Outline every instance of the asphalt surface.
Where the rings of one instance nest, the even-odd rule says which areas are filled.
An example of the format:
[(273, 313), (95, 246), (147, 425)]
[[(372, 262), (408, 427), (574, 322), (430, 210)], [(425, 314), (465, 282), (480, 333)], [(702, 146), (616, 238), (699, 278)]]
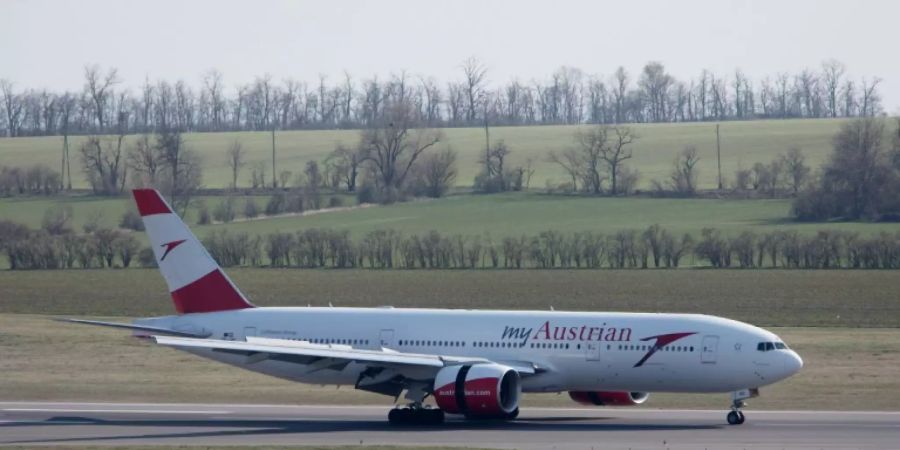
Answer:
[(786, 448), (831, 449), (842, 448), (889, 449), (900, 448), (900, 412), (763, 411), (745, 410), (747, 422), (739, 426), (725, 425), (725, 411), (627, 409), (525, 408), (516, 422), (465, 422), (451, 418), (444, 425), (435, 427), (394, 427), (386, 423), (387, 406), (286, 406), (262, 405), (0, 402), (0, 445), (156, 445), (433, 445), (533, 449), (590, 449), (594, 448), (651, 449), (781, 449)]

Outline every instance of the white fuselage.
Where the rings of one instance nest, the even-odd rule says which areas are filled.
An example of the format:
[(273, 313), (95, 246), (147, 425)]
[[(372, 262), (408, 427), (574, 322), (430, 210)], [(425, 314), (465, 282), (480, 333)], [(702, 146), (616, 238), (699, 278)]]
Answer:
[[(243, 340), (248, 336), (306, 341), (365, 349), (386, 349), (401, 352), (484, 358), (499, 363), (534, 365), (537, 374), (522, 379), (523, 392), (593, 391), (665, 392), (726, 392), (767, 385), (789, 377), (800, 369), (803, 363), (794, 351), (784, 348), (766, 351), (758, 348), (760, 343), (782, 342), (774, 333), (740, 322), (706, 315), (535, 311), (501, 311), (377, 308), (268, 307), (144, 319), (135, 322), (184, 331), (209, 334), (212, 339)], [(311, 370), (302, 364), (269, 360), (256, 361), (243, 356), (204, 350), (193, 350), (198, 355), (258, 372), (303, 383), (355, 385), (364, 365), (351, 363), (339, 369)], [(415, 369), (410, 369), (403, 375), (415, 379)], [(653, 346), (672, 341), (658, 348)]]

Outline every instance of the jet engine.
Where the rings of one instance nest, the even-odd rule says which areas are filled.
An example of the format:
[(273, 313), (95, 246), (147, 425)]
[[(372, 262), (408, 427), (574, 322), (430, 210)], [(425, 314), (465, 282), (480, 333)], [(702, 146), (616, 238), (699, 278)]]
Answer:
[(440, 370), (435, 378), (433, 394), (438, 407), (447, 413), (456, 414), (463, 414), (468, 417), (489, 418), (514, 418), (518, 413), (518, 405), (521, 395), (521, 384), (518, 372), (509, 367), (497, 364), (465, 365), (449, 366)]
[(606, 406), (632, 406), (641, 404), (647, 400), (650, 394), (643, 392), (614, 392), (600, 391), (594, 392), (570, 391), (569, 396), (576, 402), (583, 405)]

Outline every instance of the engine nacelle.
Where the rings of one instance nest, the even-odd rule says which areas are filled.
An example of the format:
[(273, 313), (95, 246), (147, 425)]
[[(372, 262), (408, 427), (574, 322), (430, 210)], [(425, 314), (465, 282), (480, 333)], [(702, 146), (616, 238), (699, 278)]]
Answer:
[(521, 384), (518, 372), (509, 367), (497, 364), (478, 364), (445, 367), (439, 371), (435, 378), (433, 394), (438, 407), (447, 413), (481, 417), (505, 417), (516, 412), (521, 395)]
[(576, 402), (583, 405), (602, 406), (632, 406), (641, 404), (645, 402), (649, 396), (649, 393), (639, 392), (608, 392), (604, 391), (590, 392), (582, 392), (570, 391), (569, 396)]

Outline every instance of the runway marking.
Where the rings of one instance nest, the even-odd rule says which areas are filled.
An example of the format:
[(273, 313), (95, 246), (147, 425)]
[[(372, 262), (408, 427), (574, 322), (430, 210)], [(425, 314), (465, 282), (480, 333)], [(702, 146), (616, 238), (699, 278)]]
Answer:
[[(14, 406), (25, 405), (44, 406), (48, 408), (54, 405), (87, 407), (91, 406), (114, 407), (142, 407), (153, 406), (171, 408), (187, 407), (192, 408), (224, 408), (246, 409), (269, 408), (300, 409), (367, 410), (386, 410), (395, 406), (390, 404), (380, 405), (301, 405), (239, 404), (191, 403), (129, 403), (107, 402), (28, 402), (0, 401), (0, 407), (5, 405)], [(564, 412), (634, 414), (657, 413), (702, 413), (719, 414), (727, 409), (667, 409), (653, 408), (631, 409), (547, 407), (523, 407), (524, 410), (535, 412)], [(747, 409), (754, 414), (772, 414), (783, 415), (787, 414), (844, 415), (900, 415), (900, 411), (810, 410), (761, 410)], [(188, 414), (218, 413), (218, 410), (182, 410), (172, 409), (173, 412), (184, 411)], [(38, 410), (38, 408), (11, 408), (6, 411), (15, 411)], [(169, 412), (169, 410), (154, 410), (135, 410), (139, 412), (143, 411), (152, 412)], [(108, 412), (100, 409), (91, 409), (84, 412)], [(123, 410), (113, 410), (109, 412), (117, 412)], [(226, 411), (228, 415), (235, 411)]]
[(5, 408), (1, 411), (10, 412), (54, 412), (77, 413), (121, 413), (144, 414), (199, 414), (232, 414), (232, 411), (224, 411), (198, 410), (194, 411), (188, 410), (148, 410), (126, 409), (79, 409), (57, 408)]

